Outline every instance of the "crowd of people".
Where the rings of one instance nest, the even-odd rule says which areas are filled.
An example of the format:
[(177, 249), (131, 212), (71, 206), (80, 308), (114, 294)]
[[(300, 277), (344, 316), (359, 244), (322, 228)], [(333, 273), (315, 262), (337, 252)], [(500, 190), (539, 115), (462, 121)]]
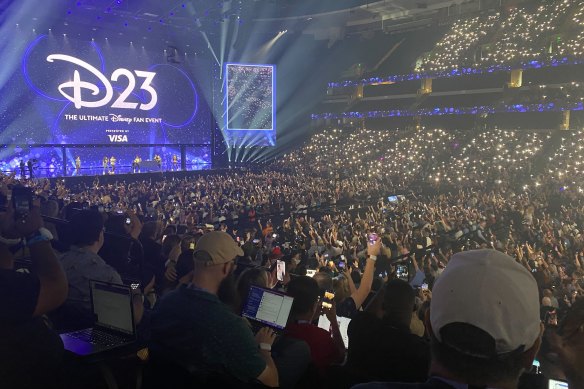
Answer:
[(440, 72), (451, 70), (453, 66), (473, 64), (476, 60), (473, 50), (479, 45), (487, 43), (486, 39), (490, 38), (491, 34), (496, 30), (500, 22), (500, 13), (496, 13), (492, 15), (479, 16), (458, 21), (454, 23), (450, 31), (437, 43), (433, 51), (428, 54), (419, 68), (415, 70), (426, 72)]
[(526, 130), (517, 131), (496, 129), (481, 131), (426, 129), (422, 131), (404, 130), (388, 131), (364, 129), (330, 129), (314, 136), (310, 144), (300, 150), (287, 155), (283, 166), (303, 166), (325, 175), (334, 172), (340, 172), (345, 178), (368, 179), (372, 185), (379, 185), (383, 182), (391, 183), (383, 189), (388, 193), (415, 187), (421, 184), (432, 185), (450, 184), (467, 187), (483, 187), (487, 185), (505, 183), (519, 187), (520, 182), (531, 186), (535, 183), (533, 166), (544, 151), (544, 143), (552, 137), (552, 133)]
[(577, 57), (581, 57), (583, 53), (582, 41), (584, 38), (584, 7), (580, 7), (578, 11), (575, 13), (571, 23), (573, 28), (575, 32), (573, 38), (567, 41), (560, 42), (559, 47), (559, 52), (563, 55), (573, 55)]
[(531, 5), (516, 7), (504, 12), (478, 16), (455, 22), (450, 30), (422, 60), (415, 70), (419, 72), (442, 72), (465, 67), (488, 66), (505, 64), (509, 65), (566, 56), (577, 58), (581, 57), (582, 47), (581, 41), (583, 30), (582, 16), (584, 12), (584, 1), (555, 0), (553, 1), (543, 1), (535, 8)]
[[(331, 129), (314, 136), (307, 145), (263, 171), (219, 173), (183, 178), (101, 184), (97, 178), (91, 186), (67, 187), (64, 182), (18, 180), (13, 176), (2, 176), (2, 199), (7, 211), (2, 214), (2, 293), (8, 338), (2, 341), (0, 380), (26, 387), (50, 378), (60, 388), (84, 378), (63, 373), (72, 370), (56, 333), (91, 326), (89, 280), (139, 284), (133, 304), (141, 347), (150, 350), (139, 363), (150, 363), (143, 385), (170, 379), (163, 373), (169, 369), (177, 387), (195, 377), (203, 384), (237, 386), (259, 381), (262, 385), (286, 387), (349, 386), (374, 381), (422, 382), (445, 371), (453, 372), (444, 378), (480, 386), (505, 381), (514, 383), (536, 355), (546, 376), (579, 382), (581, 370), (569, 353), (579, 352), (582, 340), (570, 338), (581, 329), (581, 296), (584, 292), (584, 202), (580, 186), (582, 136), (580, 132), (403, 130), (397, 131)], [(282, 335), (265, 328), (255, 334), (239, 315), (252, 285), (278, 290), (295, 298), (290, 316)], [(477, 351), (451, 337), (461, 328), (435, 332), (456, 316), (482, 330), (462, 328), (470, 339), (496, 339), (509, 325), (523, 333), (507, 333), (507, 345), (485, 346), (477, 352), (497, 355), (521, 348), (528, 363), (508, 367), (495, 360), (482, 372), (470, 361), (463, 370), (454, 363)], [(492, 293), (502, 300), (516, 294), (530, 300), (516, 318), (503, 313), (487, 323), (477, 322), (476, 304), (489, 312)], [(22, 184), (30, 187), (36, 199), (31, 211), (15, 218), (10, 191)], [(463, 289), (456, 312), (449, 311), (445, 289), (457, 283)], [(14, 257), (31, 256), (31, 273), (14, 273)], [(464, 274), (496, 272), (484, 281), (454, 275), (460, 266)], [(484, 375), (502, 369), (506, 372), (493, 381)], [(482, 270), (464, 268), (474, 257)], [(332, 303), (326, 310), (321, 302), (332, 292)], [(539, 354), (540, 322), (546, 327)], [(21, 377), (28, 367), (37, 374)], [(11, 359), (17, 348), (22, 357)], [(47, 218), (41, 230), (41, 213)]]

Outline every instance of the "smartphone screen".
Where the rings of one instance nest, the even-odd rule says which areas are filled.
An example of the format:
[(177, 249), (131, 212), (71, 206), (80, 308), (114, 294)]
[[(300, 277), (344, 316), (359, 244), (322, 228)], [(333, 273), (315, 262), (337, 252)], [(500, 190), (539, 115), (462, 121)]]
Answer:
[(30, 210), (29, 201), (25, 196), (13, 196), (14, 210), (18, 213), (26, 213)]
[(373, 233), (371, 234), (369, 234), (368, 239), (370, 245), (372, 245), (376, 243), (378, 237), (377, 234)]
[(30, 188), (22, 187), (15, 187), (12, 191), (12, 196), (13, 206), (14, 210), (17, 215), (25, 215), (29, 212), (32, 207), (32, 192)]
[(284, 277), (286, 272), (285, 262), (281, 260), (277, 260), (277, 278), (280, 282), (284, 281)]
[(326, 291), (324, 294), (322, 301), (322, 307), (326, 309), (331, 309), (332, 307), (332, 302), (334, 298), (335, 295), (334, 292), (330, 291)]
[(402, 264), (398, 264), (396, 268), (397, 278), (398, 278), (405, 281), (409, 281), (409, 278), (408, 269), (407, 265)]
[(345, 262), (341, 260), (340, 262), (339, 260), (338, 268), (340, 269), (344, 269), (345, 267)]

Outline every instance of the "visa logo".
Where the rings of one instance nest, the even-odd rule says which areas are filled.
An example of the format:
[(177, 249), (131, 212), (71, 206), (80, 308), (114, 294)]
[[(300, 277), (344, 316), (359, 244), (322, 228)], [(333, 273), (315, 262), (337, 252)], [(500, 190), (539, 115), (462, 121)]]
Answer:
[(110, 142), (115, 143), (128, 142), (128, 138), (127, 135), (108, 135)]

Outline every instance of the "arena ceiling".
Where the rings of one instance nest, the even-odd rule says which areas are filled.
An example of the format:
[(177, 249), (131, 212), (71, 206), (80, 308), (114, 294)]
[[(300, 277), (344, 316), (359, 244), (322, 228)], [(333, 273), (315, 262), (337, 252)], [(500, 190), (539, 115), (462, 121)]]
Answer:
[[(261, 30), (266, 29), (280, 28), (282, 24), (288, 24), (297, 31), (303, 30), (310, 25), (323, 22), (327, 25), (344, 26), (367, 24), (377, 20), (382, 20), (389, 23), (429, 16), (450, 7), (462, 7), (466, 4), (479, 4), (480, 0), (382, 0), (378, 1), (366, 0), (175, 0), (169, 1), (151, 0), (63, 0), (67, 9), (64, 17), (76, 22), (94, 25), (99, 28), (110, 28), (119, 29), (120, 23), (130, 29), (134, 27), (147, 25), (160, 26), (182, 29), (187, 28), (205, 28), (209, 34), (213, 28), (233, 19), (242, 24), (253, 24)], [(482, 4), (487, 3), (499, 4), (500, 0), (482, 0)]]

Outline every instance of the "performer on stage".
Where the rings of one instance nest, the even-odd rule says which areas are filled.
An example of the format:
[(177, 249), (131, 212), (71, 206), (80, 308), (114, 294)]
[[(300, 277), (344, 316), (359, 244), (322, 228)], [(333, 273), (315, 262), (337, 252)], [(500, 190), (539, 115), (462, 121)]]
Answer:
[(154, 159), (154, 160), (157, 164), (159, 169), (161, 169), (161, 157), (157, 154), (156, 154), (153, 159)]
[(80, 158), (78, 155), (75, 160), (76, 175), (78, 175), (80, 174), (81, 162)]
[(133, 161), (132, 165), (133, 167), (133, 173), (140, 173), (140, 165), (142, 161), (141, 157), (140, 157), (137, 155)]
[(28, 168), (29, 172), (29, 178), (32, 179), (33, 177), (33, 171), (34, 167), (33, 164), (33, 160), (28, 160), (27, 163)]
[(172, 170), (174, 171), (178, 171), (178, 158), (176, 154), (173, 154), (172, 159)]
[(115, 174), (116, 158), (113, 156), (112, 156), (109, 161), (110, 162), (111, 170), (111, 174)]
[(109, 158), (106, 156), (105, 155), (102, 162), (103, 170), (103, 175), (104, 175), (108, 172), (108, 168)]
[(26, 177), (26, 165), (24, 161), (25, 160), (21, 160), (19, 165), (20, 167), (20, 173), (21, 179), (25, 179)]

